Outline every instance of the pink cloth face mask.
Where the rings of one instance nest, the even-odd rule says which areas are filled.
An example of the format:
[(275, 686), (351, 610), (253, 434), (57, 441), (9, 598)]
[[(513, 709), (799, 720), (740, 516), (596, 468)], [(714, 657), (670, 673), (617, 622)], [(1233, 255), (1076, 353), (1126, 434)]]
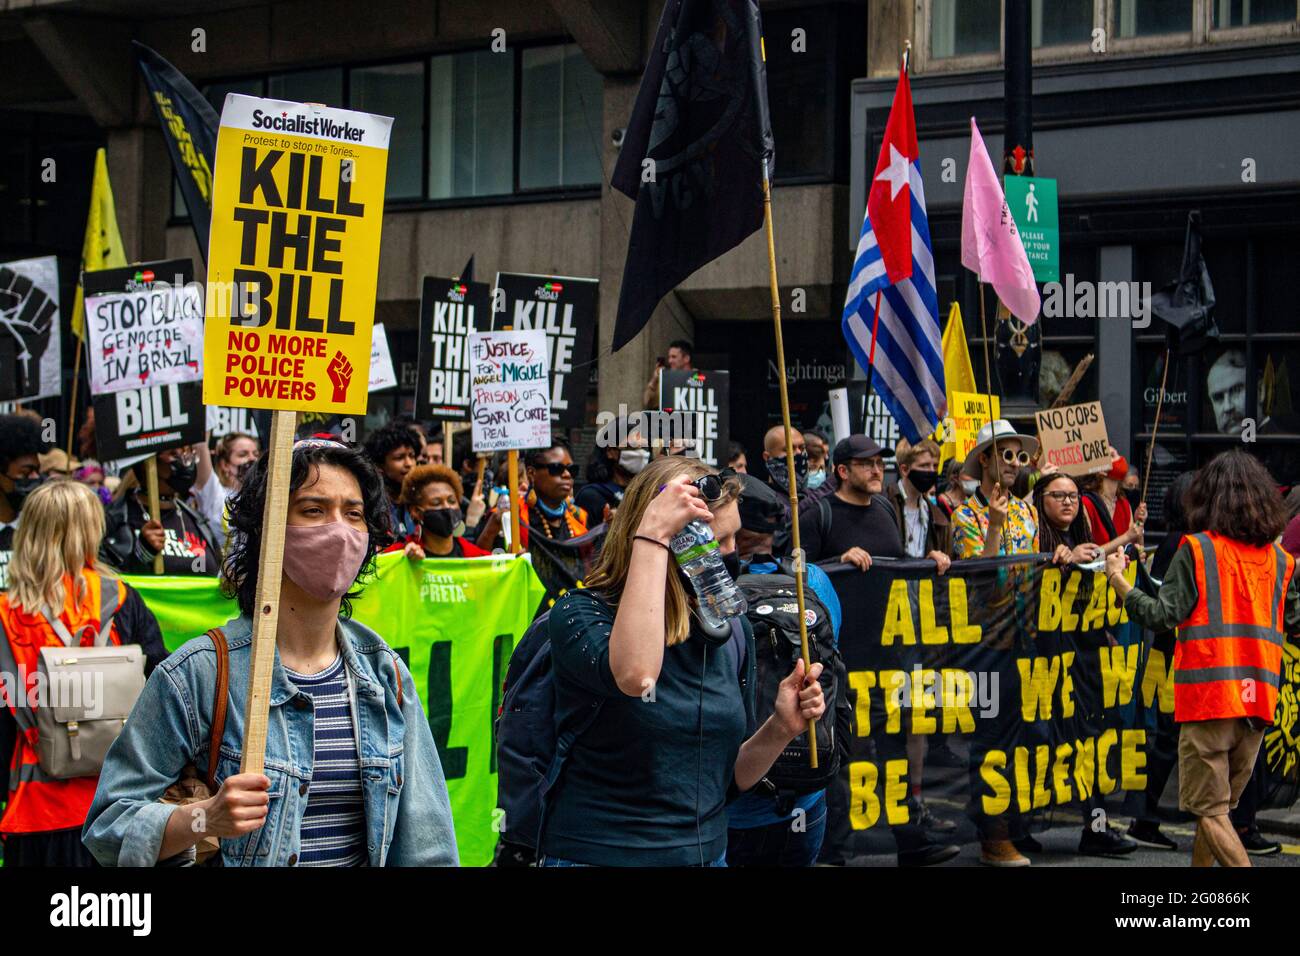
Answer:
[(340, 599), (351, 588), (367, 556), (370, 536), (341, 520), (325, 524), (306, 526), (288, 525), (286, 529), (283, 566), (284, 573), (306, 593), (323, 602)]

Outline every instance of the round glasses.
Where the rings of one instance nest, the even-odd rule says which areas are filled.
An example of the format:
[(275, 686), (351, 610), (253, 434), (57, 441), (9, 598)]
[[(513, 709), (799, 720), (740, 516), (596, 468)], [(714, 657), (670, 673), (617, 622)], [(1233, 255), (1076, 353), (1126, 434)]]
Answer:
[(1017, 464), (1021, 466), (1029, 465), (1030, 460), (1030, 455), (1026, 452), (1022, 450), (1018, 452), (1008, 449), (1003, 449), (1001, 453), (1003, 460), (1008, 464)]

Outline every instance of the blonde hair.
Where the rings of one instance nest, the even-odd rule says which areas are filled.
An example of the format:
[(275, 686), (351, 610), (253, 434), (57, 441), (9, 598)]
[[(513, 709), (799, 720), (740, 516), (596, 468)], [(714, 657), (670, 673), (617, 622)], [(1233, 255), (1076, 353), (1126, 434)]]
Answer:
[[(626, 581), (631, 559), (634, 536), (651, 501), (659, 492), (660, 487), (679, 475), (686, 475), (693, 480), (716, 472), (696, 459), (679, 456), (665, 456), (652, 460), (628, 485), (610, 526), (600, 555), (586, 582), (588, 588), (600, 592), (610, 604), (617, 605)], [(665, 588), (665, 624), (666, 646), (673, 646), (685, 640), (689, 632), (689, 611), (686, 592), (670, 558)], [(714, 511), (738, 499), (742, 486), (737, 478), (730, 477), (723, 481), (722, 496), (708, 505)]]
[(88, 567), (104, 578), (113, 578), (110, 569), (99, 561), (97, 555), (105, 529), (104, 511), (97, 494), (86, 485), (73, 481), (54, 481), (42, 484), (25, 499), (20, 521), (15, 533), (12, 558), (8, 567), (9, 587), (8, 598), (12, 606), (36, 613), (46, 606), (58, 613), (66, 598), (63, 578), (70, 575), (76, 590), (74, 598), (79, 601), (85, 596), (86, 583), (83, 573)]

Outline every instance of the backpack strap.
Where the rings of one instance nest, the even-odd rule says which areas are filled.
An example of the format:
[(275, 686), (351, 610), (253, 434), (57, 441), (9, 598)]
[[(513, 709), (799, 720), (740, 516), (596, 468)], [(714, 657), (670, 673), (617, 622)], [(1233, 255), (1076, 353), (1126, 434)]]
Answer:
[(119, 582), (115, 579), (100, 575), (100, 630), (95, 641), (95, 647), (107, 646), (114, 617), (118, 609)]
[(564, 764), (575, 743), (582, 734), (595, 723), (603, 707), (603, 698), (595, 698), (588, 714), (574, 727), (570, 728), (557, 736), (555, 753), (545, 776), (538, 789), (539, 803), (539, 815), (537, 836), (534, 844), (539, 859), (542, 854), (541, 846), (549, 807), (548, 795), (558, 781)]
[(819, 537), (824, 547), (832, 525), (832, 513), (829, 500), (829, 496), (823, 496), (818, 501), (818, 523)]
[(216, 683), (209, 746), (209, 761), (205, 780), (210, 793), (215, 795), (218, 789), (215, 780), (219, 757), (219, 752), (225, 729), (229, 678), (229, 659), (227, 642), (223, 631), (219, 628), (213, 628), (207, 632), (207, 636), (212, 640), (216, 654)]

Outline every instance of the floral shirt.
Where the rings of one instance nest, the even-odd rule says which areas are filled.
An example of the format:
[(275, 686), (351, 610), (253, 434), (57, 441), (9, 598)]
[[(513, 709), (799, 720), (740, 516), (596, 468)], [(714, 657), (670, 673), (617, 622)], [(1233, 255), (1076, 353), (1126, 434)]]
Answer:
[[(981, 556), (988, 527), (988, 502), (981, 489), (955, 511), (952, 518), (952, 556), (961, 559)], [(1021, 499), (1011, 496), (1008, 501), (1007, 517), (1003, 527), (998, 555), (1030, 554), (1038, 552), (1038, 522), (1035, 508)]]

